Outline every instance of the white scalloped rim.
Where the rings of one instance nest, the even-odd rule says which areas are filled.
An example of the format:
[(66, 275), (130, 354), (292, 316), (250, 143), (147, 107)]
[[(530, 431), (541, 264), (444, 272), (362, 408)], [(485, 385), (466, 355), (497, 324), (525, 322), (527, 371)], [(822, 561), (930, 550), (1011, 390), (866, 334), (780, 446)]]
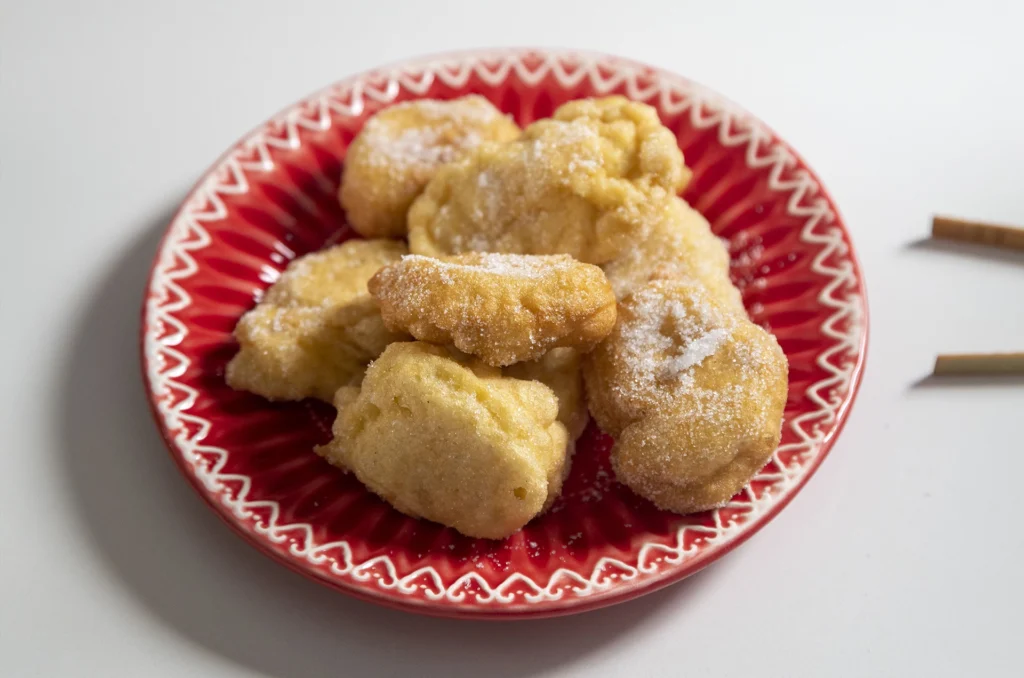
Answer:
[[(351, 78), (308, 98), (255, 131), (221, 159), (190, 196), (169, 229), (152, 274), (144, 321), (144, 353), (151, 397), (167, 431), (173, 434), (173, 446), (210, 493), (249, 529), (280, 545), (291, 539), (289, 551), (294, 558), (319, 566), (328, 561), (335, 576), (365, 583), (374, 580), (381, 591), (397, 592), (409, 604), (418, 604), (417, 596), (458, 604), (473, 596), (472, 609), (490, 609), (559, 600), (566, 595), (591, 599), (624, 583), (670, 576), (705, 549), (727, 545), (797, 489), (824, 450), (823, 444), (837, 430), (839, 411), (864, 358), (859, 353), (865, 329), (865, 307), (851, 255), (826, 200), (808, 171), (791, 169), (798, 164), (790, 151), (749, 115), (708, 90), (678, 77), (606, 56), (531, 50), (483, 52), (440, 57)], [(400, 577), (391, 559), (382, 555), (357, 564), (346, 541), (316, 544), (309, 523), (280, 524), (277, 502), (249, 500), (250, 477), (222, 472), (228, 451), (201, 444), (213, 424), (189, 412), (199, 392), (177, 381), (190, 362), (177, 348), (189, 331), (175, 314), (192, 303), (187, 293), (176, 283), (199, 270), (190, 253), (208, 246), (211, 241), (202, 224), (224, 218), (227, 213), (220, 196), (243, 194), (249, 190), (245, 172), (267, 172), (274, 167), (269, 148), (297, 148), (301, 143), (299, 128), (322, 131), (332, 126), (332, 116), (359, 116), (366, 97), (380, 103), (391, 103), (402, 88), (418, 96), (426, 93), (435, 77), (454, 88), (462, 88), (473, 73), (489, 84), (498, 85), (513, 71), (521, 81), (534, 86), (550, 74), (567, 90), (587, 77), (598, 94), (624, 86), (628, 97), (641, 100), (657, 96), (660, 109), (670, 114), (688, 112), (693, 127), (718, 129), (718, 141), (725, 146), (746, 146), (746, 164), (753, 169), (769, 168), (769, 189), (788, 195), (787, 213), (805, 220), (800, 239), (821, 248), (810, 269), (829, 281), (817, 300), (835, 311), (819, 329), (835, 343), (817, 356), (817, 364), (831, 376), (809, 386), (806, 395), (819, 408), (786, 422), (798, 441), (780, 447), (774, 455), (777, 473), (761, 473), (754, 479), (769, 484), (759, 496), (747, 488), (747, 501), (735, 502), (714, 513), (714, 526), (684, 526), (678, 530), (674, 546), (653, 542), (641, 546), (635, 566), (614, 558), (601, 558), (588, 577), (566, 568), (558, 568), (547, 582), (539, 582), (515, 572), (495, 587), (472, 571), (446, 587), (439, 573), (430, 565)], [(686, 545), (687, 531), (702, 532), (700, 542)], [(284, 131), (282, 137), (266, 133), (272, 123)], [(265, 521), (254, 513), (257, 509), (270, 515)], [(199, 455), (218, 460), (208, 466)], [(650, 84), (637, 83), (641, 71)], [(783, 463), (779, 453), (787, 453), (789, 464)]]

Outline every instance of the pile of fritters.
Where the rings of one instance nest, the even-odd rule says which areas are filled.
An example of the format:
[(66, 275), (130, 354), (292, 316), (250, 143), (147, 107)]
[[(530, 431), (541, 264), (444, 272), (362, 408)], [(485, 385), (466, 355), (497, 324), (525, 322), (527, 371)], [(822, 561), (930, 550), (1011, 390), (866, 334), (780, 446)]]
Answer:
[(294, 260), (255, 308), (242, 317), (234, 331), (241, 348), (226, 370), (230, 386), (282, 401), (312, 397), (335, 403), (334, 439), (317, 451), (405, 514), (437, 521), (471, 537), (503, 539), (546, 510), (559, 495), (589, 410), (600, 427), (615, 438), (611, 459), (618, 480), (662, 508), (684, 514), (724, 505), (761, 468), (778, 444), (787, 389), (787, 361), (774, 338), (749, 320), (728, 274), (728, 254), (703, 217), (678, 196), (691, 176), (673, 136), (649, 106), (614, 97), (573, 101), (522, 130), (480, 96), (447, 101), (414, 101), (386, 108), (369, 120), (348, 151), (339, 197), (353, 229), (371, 240), (355, 240)]

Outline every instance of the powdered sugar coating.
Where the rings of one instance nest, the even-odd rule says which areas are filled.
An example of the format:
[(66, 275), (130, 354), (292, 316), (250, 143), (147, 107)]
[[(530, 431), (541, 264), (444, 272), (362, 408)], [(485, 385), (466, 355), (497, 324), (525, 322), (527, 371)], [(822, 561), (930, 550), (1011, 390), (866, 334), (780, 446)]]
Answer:
[(454, 344), (459, 350), (478, 356), (490, 365), (501, 366), (538, 358), (553, 347), (573, 347), (587, 352), (610, 331), (615, 321), (615, 301), (609, 284), (600, 268), (575, 261), (567, 255), (542, 256), (488, 253), (469, 253), (441, 259), (410, 255), (380, 271), (370, 282), (369, 290), (380, 303), (382, 315), (389, 329), (407, 331), (420, 340), (441, 344)]
[(404, 130), (395, 137), (387, 139), (380, 131), (366, 142), (374, 146), (374, 153), (369, 160), (372, 165), (393, 170), (400, 168), (404, 170), (414, 165), (427, 166), (435, 166), (452, 161), (463, 151), (479, 144), (480, 140), (478, 134), (467, 134), (453, 143), (446, 143), (439, 130), (428, 128), (413, 128)]
[(648, 409), (668, 406), (681, 395), (694, 389), (694, 371), (708, 358), (714, 355), (726, 342), (731, 341), (739, 318), (716, 305), (701, 285), (687, 287), (687, 297), (665, 295), (667, 284), (643, 286), (622, 303), (619, 322), (602, 351), (615, 361), (615, 375), (605, 386), (620, 400), (620, 408), (638, 416)]
[[(413, 254), (403, 256), (402, 260), (416, 266), (433, 266), (444, 272), (457, 272), (457, 274), (480, 274), (504, 276), (522, 279), (537, 279), (547, 274), (568, 271), (576, 262), (569, 256), (532, 256), (496, 253), (482, 253), (464, 257), (436, 258)], [(442, 277), (451, 279), (451, 274)]]
[(406, 233), (406, 213), (409, 206), (440, 166), (456, 160), (485, 141), (502, 142), (517, 138), (520, 129), (483, 97), (472, 95), (449, 101), (419, 100), (397, 104), (381, 111), (369, 119), (348, 150), (339, 196), (350, 223), (356, 231), (367, 237), (399, 237)]
[(682, 190), (689, 176), (673, 134), (661, 125), (654, 108), (619, 97), (571, 102), (559, 108), (552, 119), (539, 120), (528, 127), (519, 140), (505, 144), (483, 144), (463, 159), (443, 167), (412, 206), (409, 213), (409, 236), (411, 252), (434, 256), (471, 251), (543, 254), (567, 253), (582, 261), (600, 264), (615, 258), (643, 233), (642, 206), (652, 199), (663, 198)]

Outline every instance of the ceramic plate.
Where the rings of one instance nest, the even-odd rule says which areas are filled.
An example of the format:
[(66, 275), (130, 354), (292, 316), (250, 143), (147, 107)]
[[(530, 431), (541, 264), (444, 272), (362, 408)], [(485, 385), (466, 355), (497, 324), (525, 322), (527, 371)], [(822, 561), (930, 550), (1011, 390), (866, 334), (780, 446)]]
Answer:
[[(207, 502), (248, 541), (291, 568), (352, 595), (408, 610), (447, 616), (498, 617), (547, 616), (595, 608), (638, 596), (690, 575), (746, 540), (788, 503), (822, 461), (841, 429), (858, 386), (865, 355), (867, 318), (863, 282), (846, 227), (820, 182), (796, 153), (757, 120), (710, 91), (680, 77), (639, 64), (601, 55), (508, 49), (433, 57), (349, 78), (303, 100), (255, 130), (224, 155), (198, 183), (169, 226), (153, 267), (142, 320), (144, 374), (155, 419), (176, 463)], [(371, 114), (396, 102), (420, 98), (451, 98), (481, 93), (524, 126), (572, 98), (618, 94), (653, 105), (676, 137), (695, 176), (684, 195), (730, 245), (733, 275), (752, 317), (776, 335), (790, 362), (790, 385), (781, 445), (752, 483), (722, 509), (684, 517), (662, 512), (616, 483), (607, 461), (611, 440), (592, 424), (581, 439), (563, 496), (550, 511), (504, 542), (470, 539), (434, 523), (405, 517), (312, 453), (313, 446), (329, 440), (333, 409), (319, 402), (276, 404), (226, 387), (223, 369), (236, 350), (231, 334), (236, 321), (293, 258), (352, 236), (336, 198), (346, 148)]]

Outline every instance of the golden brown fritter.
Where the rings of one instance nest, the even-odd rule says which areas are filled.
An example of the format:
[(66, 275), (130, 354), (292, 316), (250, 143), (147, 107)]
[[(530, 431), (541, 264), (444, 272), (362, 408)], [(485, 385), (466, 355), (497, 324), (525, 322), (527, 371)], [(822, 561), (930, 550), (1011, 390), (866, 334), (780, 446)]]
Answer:
[(390, 331), (385, 327), (376, 303), (367, 290), (367, 280), (383, 266), (400, 259), (406, 250), (404, 244), (388, 240), (350, 240), (342, 244), (298, 258), (290, 264), (255, 307), (240, 319), (234, 333), (241, 350), (228, 364), (226, 374), (228, 384), (236, 389), (249, 391), (273, 400), (297, 400), (314, 397), (331, 402), (338, 387), (359, 381), (367, 364), (381, 353), (389, 343), (408, 336)]
[(644, 235), (643, 222), (637, 218), (639, 208), (649, 200), (680, 192), (690, 177), (673, 134), (661, 125), (654, 108), (618, 97), (570, 102), (557, 110), (553, 119), (539, 120), (528, 127), (519, 140), (503, 144), (483, 144), (467, 157), (441, 168), (412, 206), (408, 214), (410, 251), (432, 257), (471, 251), (484, 251), (529, 254), (568, 254), (583, 262), (599, 264), (612, 260)]
[(369, 282), (370, 293), (379, 301), (385, 325), (392, 330), (408, 332), (418, 339), (439, 344), (451, 344), (491, 365), (500, 366), (536, 359), (553, 347), (574, 347), (587, 352), (609, 333), (615, 322), (615, 299), (604, 273), (596, 266), (581, 263), (566, 255), (538, 256), (484, 253), (468, 253), (440, 259), (411, 255), (381, 270)]
[(394, 343), (368, 368), (360, 389), (340, 388), (336, 401), (335, 440), (317, 451), (329, 461), (354, 473), (367, 487), (407, 515), (435, 520), (471, 537), (499, 539), (509, 536), (545, 509), (559, 494), (567, 463), (568, 439), (565, 426), (558, 420), (559, 404), (554, 392), (542, 383), (503, 376), (500, 370), (442, 347), (420, 342)]
[(351, 227), (366, 237), (403, 237), (406, 232), (406, 214), (411, 204), (440, 166), (456, 159), (483, 142), (504, 142), (517, 138), (521, 130), (482, 96), (472, 95), (449, 101), (421, 100), (398, 104), (385, 109), (370, 118), (348, 149), (339, 197)]
[(737, 311), (721, 304), (699, 283), (682, 279), (654, 280), (638, 288), (619, 304), (619, 320), (611, 335), (585, 360), (585, 377), (591, 411), (600, 426), (617, 440), (610, 456), (619, 481), (664, 509), (685, 513), (709, 509), (726, 503), (763, 466), (778, 445), (788, 385), (788, 362), (774, 338)]
[(602, 267), (612, 285), (618, 299), (624, 298), (636, 287), (644, 284), (654, 277), (666, 278), (687, 277), (702, 283), (716, 300), (728, 307), (745, 313), (740, 293), (732, 283), (729, 274), (729, 254), (723, 242), (713, 233), (707, 220), (680, 198), (674, 196), (664, 201), (654, 201), (643, 208), (641, 218), (646, 221), (648, 235), (615, 259)]

